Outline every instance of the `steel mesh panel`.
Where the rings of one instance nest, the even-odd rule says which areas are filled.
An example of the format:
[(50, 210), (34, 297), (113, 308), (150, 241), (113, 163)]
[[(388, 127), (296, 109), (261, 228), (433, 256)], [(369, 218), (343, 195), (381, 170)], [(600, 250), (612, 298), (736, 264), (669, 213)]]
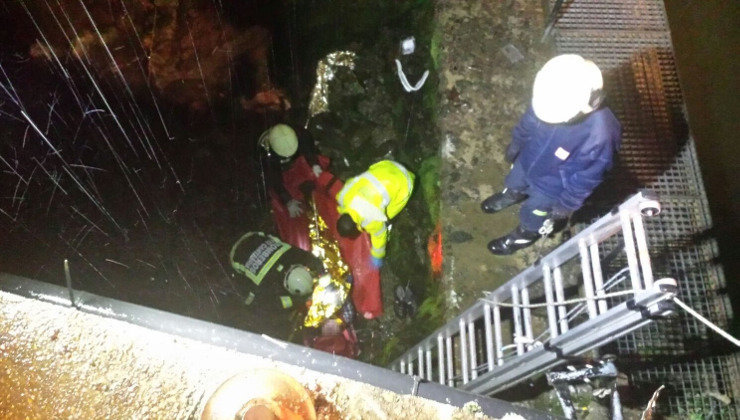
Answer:
[[(603, 70), (609, 104), (623, 125), (623, 141), (616, 166), (601, 191), (597, 191), (590, 201), (603, 212), (640, 188), (650, 188), (659, 194), (663, 213), (645, 221), (655, 278), (672, 277), (678, 281), (681, 299), (721, 327), (725, 327), (733, 312), (724, 292), (724, 274), (714, 261), (718, 254), (716, 244), (708, 234), (711, 223), (693, 141), (689, 136), (663, 2), (653, 0), (613, 0), (609, 1), (573, 0), (565, 3), (558, 15), (553, 32), (558, 53), (577, 53), (597, 63)], [(618, 340), (611, 346), (630, 367), (628, 372), (633, 386), (649, 394), (662, 383), (669, 387), (659, 406), (668, 413), (681, 416), (702, 413), (708, 418), (740, 418), (740, 411), (723, 399), (738, 400), (738, 353), (717, 357), (717, 351), (730, 348), (697, 320), (680, 312), (676, 317), (649, 325)], [(624, 252), (618, 253), (623, 244), (617, 237), (601, 245), (600, 252), (607, 268), (612, 273), (627, 265)]]

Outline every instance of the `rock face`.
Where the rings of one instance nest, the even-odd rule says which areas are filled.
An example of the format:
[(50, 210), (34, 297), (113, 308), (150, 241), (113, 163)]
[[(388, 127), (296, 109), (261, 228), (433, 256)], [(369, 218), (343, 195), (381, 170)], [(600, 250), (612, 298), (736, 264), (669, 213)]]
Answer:
[(200, 112), (229, 98), (234, 91), (232, 82), (236, 64), (246, 67), (249, 81), (246, 94), (254, 96), (248, 109), (282, 105), (282, 93), (273, 89), (268, 72), (268, 53), (271, 41), (270, 30), (261, 26), (237, 27), (228, 22), (215, 1), (177, 0), (161, 2), (150, 0), (132, 0), (117, 2), (81, 2), (77, 0), (64, 0), (55, 4), (35, 2), (19, 15), (27, 14), (37, 22), (40, 31), (32, 35), (37, 38), (30, 48), (30, 55), (35, 59), (48, 61), (54, 67), (57, 58), (64, 63), (76, 66), (82, 63), (95, 69), (95, 76), (117, 83), (124, 81), (135, 92), (151, 88), (165, 100)]
[(494, 3), (482, 1), (438, 3), (436, 16), (439, 34), (439, 127), (442, 134), (441, 157), (441, 215), (445, 257), (443, 278), (444, 288), (448, 296), (449, 316), (455, 315), (474, 301), (482, 290), (492, 290), (512, 277), (536, 259), (536, 250), (521, 251), (509, 257), (495, 257), (486, 248), (487, 241), (511, 231), (518, 223), (518, 206), (494, 215), (485, 214), (480, 209), (480, 202), (501, 188), (510, 166), (504, 160), (504, 151), (511, 138), (511, 130), (525, 110), (531, 94), (531, 85), (537, 70), (548, 57), (548, 46), (539, 42), (545, 22), (546, 12), (537, 0), (518, 0)]

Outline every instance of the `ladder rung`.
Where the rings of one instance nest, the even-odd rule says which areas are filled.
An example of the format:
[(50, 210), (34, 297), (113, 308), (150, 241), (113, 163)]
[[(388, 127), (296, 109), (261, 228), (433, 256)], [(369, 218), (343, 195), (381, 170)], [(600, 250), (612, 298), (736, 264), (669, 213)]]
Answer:
[(467, 323), (468, 331), (469, 347), (470, 361), (471, 379), (476, 379), (478, 375), (477, 370), (477, 352), (474, 321), (470, 321)]
[(555, 306), (553, 304), (553, 288), (550, 267), (545, 264), (542, 265), (543, 274), (543, 279), (545, 298), (547, 306), (548, 325), (551, 339), (558, 337), (557, 322), (557, 318)]
[(467, 345), (466, 328), (464, 320), (460, 319), (459, 323), (460, 339), (460, 345), (461, 355), (460, 355), (462, 374), (463, 384), (467, 384), (469, 381)]
[(493, 307), (494, 329), (496, 349), (496, 361), (499, 366), (503, 365), (503, 345), (502, 334), (501, 321), (500, 308), (498, 305), (494, 305)]
[(443, 385), (445, 384), (445, 378), (446, 368), (444, 360), (444, 340), (442, 334), (438, 334), (437, 337), (438, 361), (439, 383)]
[(485, 335), (486, 351), (488, 371), (492, 371), (495, 364), (494, 357), (494, 345), (493, 340), (492, 321), (491, 308), (490, 304), (484, 304), (484, 319)]
[(555, 267), (553, 270), (553, 279), (555, 291), (556, 299), (557, 302), (560, 303), (558, 306), (558, 312), (560, 328), (560, 333), (563, 334), (567, 332), (569, 328), (567, 317), (567, 310), (566, 306), (562, 304), (565, 301), (564, 296), (564, 289), (562, 277), (562, 273), (560, 267)]
[(585, 240), (581, 240), (578, 245), (580, 254), (584, 289), (589, 316), (590, 320), (594, 318), (598, 315), (596, 306), (593, 281), (591, 273), (591, 267), (589, 255), (585, 242)]
[(511, 287), (511, 294), (513, 307), (512, 308), (514, 327), (514, 333), (513, 340), (516, 345), (516, 350), (518, 355), (524, 354), (524, 347), (523, 343), (521, 339), (523, 335), (521, 322), (522, 324), (521, 315), (519, 288), (515, 285)]
[[(594, 283), (596, 290), (596, 296), (600, 297), (605, 295), (602, 270), (600, 260), (598, 244), (594, 242), (590, 247), (591, 264), (592, 264), (594, 279)], [(603, 299), (597, 300), (598, 313), (605, 313), (607, 310), (607, 302)]]
[(428, 348), (426, 351), (426, 363), (427, 373), (426, 378), (429, 382), (433, 380), (432, 373), (432, 353), (431, 349)]
[(447, 367), (447, 378), (449, 386), (455, 386), (453, 376), (454, 374), (453, 355), (452, 336), (447, 335), (445, 339), (446, 345)]
[[(524, 320), (525, 334), (527, 338), (529, 343), (533, 343), (533, 331), (531, 321), (531, 309), (527, 307), (530, 303), (530, 300), (528, 288), (525, 287), (521, 290), (522, 302), (524, 306), (523, 310)], [(531, 348), (532, 344), (528, 344), (526, 348), (528, 350)]]

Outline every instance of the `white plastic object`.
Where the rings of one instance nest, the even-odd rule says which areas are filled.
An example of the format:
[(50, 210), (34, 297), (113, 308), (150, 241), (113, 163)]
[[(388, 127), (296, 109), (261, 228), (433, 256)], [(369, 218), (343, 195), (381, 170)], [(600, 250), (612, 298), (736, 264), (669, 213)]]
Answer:
[(415, 39), (412, 35), (411, 37), (406, 38), (401, 41), (401, 50), (403, 55), (408, 55), (414, 53), (415, 49)]

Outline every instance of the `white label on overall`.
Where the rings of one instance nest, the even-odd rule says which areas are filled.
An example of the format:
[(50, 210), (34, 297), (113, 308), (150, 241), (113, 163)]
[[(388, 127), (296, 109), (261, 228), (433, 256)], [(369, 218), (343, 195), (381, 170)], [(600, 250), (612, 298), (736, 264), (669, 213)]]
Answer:
[(559, 148), (554, 152), (555, 156), (562, 160), (566, 160), (568, 157), (570, 153), (561, 147), (557, 147)]

